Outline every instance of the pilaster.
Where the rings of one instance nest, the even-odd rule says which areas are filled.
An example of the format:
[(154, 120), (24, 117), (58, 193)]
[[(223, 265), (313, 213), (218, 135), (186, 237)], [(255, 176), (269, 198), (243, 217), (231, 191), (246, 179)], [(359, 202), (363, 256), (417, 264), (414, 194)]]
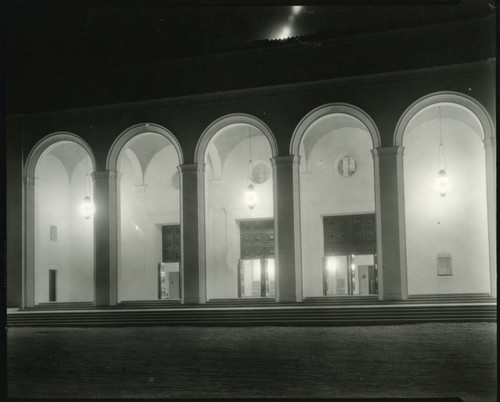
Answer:
[(24, 176), (24, 189), (25, 195), (24, 200), (25, 204), (24, 225), (24, 258), (23, 281), (23, 288), (22, 309), (27, 308), (34, 307), (35, 301), (35, 194), (36, 178), (34, 177)]
[(274, 187), (274, 206), (276, 249), (275, 271), (276, 297), (277, 302), (290, 302), (301, 301), (303, 297), (301, 257), (300, 234), (300, 221), (299, 162), (300, 156), (278, 156), (271, 159), (273, 167)]
[(95, 306), (108, 306), (117, 304), (117, 282), (119, 250), (118, 238), (119, 228), (119, 215), (120, 217), (118, 198), (120, 173), (109, 170), (107, 171), (100, 171), (92, 173), (94, 184), (94, 204), (95, 208), (94, 219), (94, 282)]
[(196, 164), (186, 164), (180, 165), (181, 181), (181, 227), (182, 245), (181, 272), (182, 292), (181, 296), (183, 304), (201, 304), (206, 302), (206, 270), (205, 229), (204, 188), (204, 165)]
[(489, 250), (490, 272), (490, 293), (492, 297), (497, 297), (497, 255), (496, 250), (497, 246), (496, 239), (496, 171), (496, 137), (489, 137), (484, 140), (485, 153), (486, 169), (487, 206), (488, 216), (488, 228)]
[(408, 298), (405, 226), (403, 164), (404, 147), (375, 148), (372, 152), (375, 160), (375, 177), (377, 236), (377, 254), (379, 289), (379, 298), (383, 300), (404, 300)]

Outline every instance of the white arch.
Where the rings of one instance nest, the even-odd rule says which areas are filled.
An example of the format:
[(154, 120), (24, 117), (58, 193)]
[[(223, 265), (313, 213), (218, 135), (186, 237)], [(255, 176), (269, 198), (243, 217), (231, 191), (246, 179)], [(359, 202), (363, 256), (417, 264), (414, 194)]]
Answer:
[(461, 106), (472, 112), (479, 121), (482, 127), (484, 136), (483, 140), (495, 137), (495, 131), (493, 121), (484, 107), (480, 103), (470, 96), (458, 92), (446, 91), (442, 91), (427, 95), (417, 100), (405, 110), (398, 122), (396, 128), (393, 142), (394, 146), (403, 146), (403, 138), (409, 123), (415, 115), (424, 109), (435, 104), (445, 103), (454, 104)]
[(433, 105), (442, 104), (453, 104), (465, 109), (476, 117), (482, 127), (483, 133), (482, 139), (485, 149), (486, 171), (487, 208), (488, 220), (488, 235), (490, 267), (490, 293), (492, 297), (496, 297), (496, 197), (496, 146), (495, 125), (493, 120), (483, 105), (470, 96), (462, 93), (451, 91), (440, 91), (422, 97), (411, 104), (405, 111), (400, 118), (395, 130), (393, 144), (397, 147), (402, 147), (405, 133), (410, 122), (421, 111)]
[(92, 170), (95, 171), (96, 165), (94, 155), (91, 148), (81, 137), (69, 132), (55, 132), (44, 137), (34, 145), (27, 157), (24, 170), (24, 212), (23, 257), (23, 287), (22, 308), (33, 307), (35, 302), (35, 207), (35, 193), (34, 189), (35, 181), (34, 176), (37, 163), (41, 155), (51, 146), (60, 142), (73, 142), (83, 147), (92, 161)]
[(83, 139), (75, 134), (68, 132), (55, 132), (44, 137), (34, 146), (28, 155), (25, 165), (25, 177), (33, 177), (35, 172), (36, 165), (40, 157), (46, 149), (52, 145), (63, 141), (72, 142), (82, 146), (88, 154), (92, 163), (92, 170), (95, 171), (96, 165), (95, 158), (91, 148)]
[(219, 131), (228, 126), (236, 124), (247, 124), (257, 129), (265, 135), (270, 145), (273, 157), (277, 156), (278, 152), (277, 144), (274, 135), (267, 125), (259, 119), (253, 116), (246, 114), (230, 114), (222, 117), (213, 122), (205, 129), (198, 142), (195, 151), (195, 162), (203, 166), (206, 149), (211, 140)]
[(375, 123), (369, 115), (361, 109), (353, 105), (342, 103), (332, 103), (320, 106), (308, 113), (298, 124), (293, 134), (290, 146), (290, 155), (299, 155), (299, 148), (305, 134), (313, 123), (322, 117), (332, 114), (344, 114), (349, 115), (357, 119), (365, 126), (371, 137), (374, 149), (380, 147), (380, 135), (377, 127)]
[(139, 123), (125, 130), (116, 138), (111, 147), (106, 160), (106, 169), (109, 170), (116, 171), (117, 167), (118, 157), (122, 149), (128, 141), (137, 135), (141, 134), (150, 133), (160, 134), (172, 143), (177, 153), (180, 165), (183, 165), (183, 156), (181, 147), (175, 136), (168, 130), (162, 126), (154, 123)]

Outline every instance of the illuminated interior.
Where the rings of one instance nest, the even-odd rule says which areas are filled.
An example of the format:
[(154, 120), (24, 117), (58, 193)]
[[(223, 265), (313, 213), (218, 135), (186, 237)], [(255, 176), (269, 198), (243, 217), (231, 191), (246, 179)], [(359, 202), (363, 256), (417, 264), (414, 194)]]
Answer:
[[(348, 269), (348, 258), (355, 251), (350, 249), (330, 253), (325, 248), (325, 228), (324, 217), (351, 216), (362, 214), (375, 214), (373, 158), (371, 152), (372, 140), (365, 125), (355, 117), (344, 113), (335, 113), (320, 117), (311, 124), (302, 138), (300, 146), (300, 189), (301, 237), (303, 276), (303, 289), (305, 297), (359, 294), (359, 285), (351, 287), (352, 278), (358, 278), (359, 267), (352, 274)], [(373, 232), (370, 253), (375, 254), (376, 241)], [(376, 292), (377, 287), (372, 285), (372, 290)], [(367, 263), (363, 265), (374, 265)]]
[[(242, 257), (242, 251), (240, 241), (240, 221), (251, 221), (265, 219), (273, 222), (273, 180), (270, 160), (272, 153), (267, 137), (256, 128), (247, 124), (232, 124), (222, 129), (212, 137), (205, 151), (205, 198), (207, 282), (208, 299), (250, 297), (252, 286), (243, 286), (246, 290), (241, 293), (241, 287), (246, 283), (244, 278), (253, 278), (257, 273), (260, 262), (251, 263)], [(251, 184), (255, 193), (249, 201), (248, 189)], [(268, 266), (268, 275), (272, 277), (273, 261)], [(269, 291), (266, 295), (274, 294), (274, 289)], [(271, 287), (271, 280), (265, 285)]]
[(71, 302), (94, 301), (94, 252), (92, 211), (93, 183), (91, 175), (93, 168), (91, 160), (86, 150), (78, 144), (68, 141), (59, 141), (46, 149), (38, 159), (35, 170), (35, 219), (34, 223), (35, 235), (35, 303), (54, 302)]
[[(125, 144), (118, 157), (119, 185), (120, 249), (118, 269), (118, 300), (149, 300), (179, 298), (180, 264), (180, 256), (172, 254), (172, 248), (180, 249), (180, 234), (171, 239), (169, 245), (165, 244), (167, 235), (165, 227), (180, 227), (180, 184), (178, 168), (179, 162), (177, 152), (168, 139), (157, 133), (147, 133), (135, 136)], [(165, 247), (169, 249), (167, 254)]]
[[(483, 130), (479, 121), (470, 110), (456, 104), (440, 103), (423, 109), (410, 121), (403, 137), (405, 152), (404, 160), (406, 241), (409, 294), (466, 293), (488, 293), (490, 288), (485, 148), (483, 142)], [(440, 152), (440, 129), (442, 133), (442, 142), (446, 158), (446, 182), (437, 188), (436, 181), (442, 181), (438, 157)], [(448, 255), (452, 269), (449, 275), (440, 275), (437, 267), (439, 256)], [(443, 197), (443, 185), (446, 189)]]

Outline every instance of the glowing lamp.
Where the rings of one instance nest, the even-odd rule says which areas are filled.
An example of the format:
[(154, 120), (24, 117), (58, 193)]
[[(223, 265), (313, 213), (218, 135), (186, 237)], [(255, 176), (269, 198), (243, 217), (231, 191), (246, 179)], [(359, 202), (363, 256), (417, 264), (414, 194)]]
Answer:
[(252, 209), (254, 208), (258, 200), (258, 196), (252, 184), (249, 184), (249, 185), (245, 194), (245, 201), (249, 208)]
[(81, 208), (81, 212), (85, 219), (89, 219), (94, 213), (94, 205), (93, 205), (89, 196), (85, 196)]
[(436, 182), (436, 186), (439, 193), (441, 197), (445, 197), (450, 187), (449, 179), (444, 169), (442, 169), (438, 172), (438, 176)]

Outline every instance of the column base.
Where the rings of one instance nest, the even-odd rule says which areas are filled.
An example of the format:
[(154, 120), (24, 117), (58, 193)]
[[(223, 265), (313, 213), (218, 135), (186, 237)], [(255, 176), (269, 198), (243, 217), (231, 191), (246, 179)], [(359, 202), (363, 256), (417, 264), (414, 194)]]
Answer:
[(287, 296), (282, 296), (276, 297), (276, 302), (284, 302), (288, 303), (293, 302), (301, 302), (302, 300), (302, 298), (300, 296), (296, 295), (285, 295)]
[(190, 298), (185, 298), (182, 300), (182, 304), (205, 304), (206, 302), (206, 300), (200, 298), (192, 297)]
[(407, 294), (399, 293), (386, 293), (384, 294), (380, 294), (379, 296), (379, 300), (388, 301), (395, 301), (406, 300), (408, 299), (408, 295)]

